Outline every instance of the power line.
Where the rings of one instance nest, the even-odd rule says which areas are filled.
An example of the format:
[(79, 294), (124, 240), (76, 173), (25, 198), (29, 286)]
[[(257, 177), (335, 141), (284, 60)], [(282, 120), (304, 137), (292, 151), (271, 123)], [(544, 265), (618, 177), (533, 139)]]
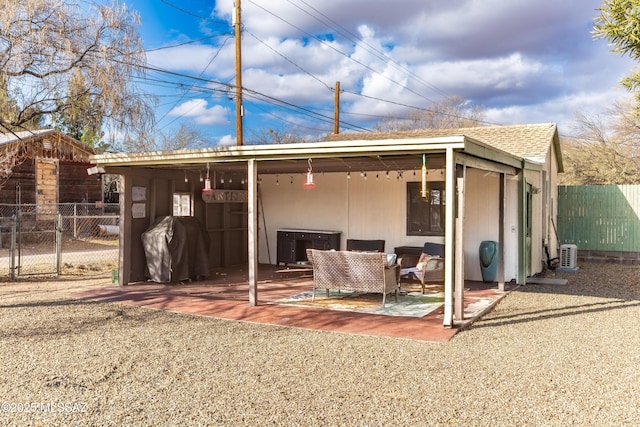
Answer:
[(223, 20), (216, 20), (196, 14), (180, 7), (168, 1), (164, 0), (159, 0), (166, 5), (179, 11), (185, 14), (202, 20), (217, 24), (221, 24), (228, 25), (228, 22)]
[[(202, 76), (209, 67), (217, 57), (228, 40), (229, 40), (233, 37), (227, 37), (221, 44), (218, 49), (209, 61), (205, 67), (199, 75), (199, 77)], [(169, 112), (183, 99), (185, 94), (183, 94), (175, 103), (173, 108), (168, 109), (162, 117), (157, 121), (159, 122), (164, 119)], [(172, 120), (157, 131), (160, 131), (166, 127), (180, 118), (182, 116), (179, 116)], [(195, 85), (194, 81), (191, 87)]]
[(197, 43), (219, 37), (225, 36), (232, 36), (234, 33), (227, 32), (225, 33), (217, 34), (209, 36), (194, 40), (191, 40), (177, 44), (173, 45), (164, 46), (156, 48), (148, 49), (144, 50), (145, 53), (153, 52), (163, 50), (170, 49), (187, 45)]
[[(302, 3), (334, 25), (345, 32), (347, 36), (339, 30), (337, 32), (347, 39), (355, 43), (356, 45), (365, 46), (367, 51), (377, 58), (383, 61), (387, 60), (397, 69), (405, 72), (419, 82), (443, 96), (448, 96), (446, 93), (434, 85), (421, 78), (410, 70), (397, 62), (386, 53), (380, 51), (375, 47), (363, 40), (358, 36), (303, 0), (298, 0)], [(319, 22), (330, 27), (328, 24), (299, 6), (294, 4), (291, 0), (286, 0), (291, 4), (299, 9)]]
[(251, 0), (246, 0), (254, 5), (278, 19), (294, 28), (306, 35), (316, 40), (320, 43), (350, 60), (358, 64), (389, 81), (390, 82), (432, 103), (435, 101), (407, 87), (376, 70), (351, 56), (312, 34), (295, 25), (288, 21), (265, 8), (257, 4)]
[(288, 62), (303, 72), (319, 82), (331, 91), (334, 89), (328, 85), (317, 77), (300, 66), (296, 63), (285, 56), (269, 45), (254, 34), (245, 29), (243, 31), (247, 33), (253, 37), (259, 42), (281, 57)]

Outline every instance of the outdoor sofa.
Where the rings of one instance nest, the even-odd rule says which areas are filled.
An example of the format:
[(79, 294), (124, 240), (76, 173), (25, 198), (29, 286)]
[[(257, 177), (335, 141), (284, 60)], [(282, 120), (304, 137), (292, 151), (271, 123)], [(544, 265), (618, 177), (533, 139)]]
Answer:
[(382, 293), (382, 306), (385, 306), (386, 294), (394, 292), (397, 302), (398, 289), (399, 265), (395, 264), (388, 265), (386, 253), (307, 249), (307, 257), (313, 267), (313, 300), (317, 289), (326, 289), (328, 294), (330, 289), (367, 293)]

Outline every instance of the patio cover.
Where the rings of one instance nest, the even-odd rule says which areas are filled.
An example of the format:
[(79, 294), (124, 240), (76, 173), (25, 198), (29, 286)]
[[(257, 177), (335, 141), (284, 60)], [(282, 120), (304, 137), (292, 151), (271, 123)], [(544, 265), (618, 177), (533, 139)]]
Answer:
[(141, 236), (146, 258), (146, 275), (153, 281), (163, 283), (203, 278), (210, 275), (208, 260), (208, 249), (207, 234), (196, 217), (181, 217), (165, 216), (157, 219)]

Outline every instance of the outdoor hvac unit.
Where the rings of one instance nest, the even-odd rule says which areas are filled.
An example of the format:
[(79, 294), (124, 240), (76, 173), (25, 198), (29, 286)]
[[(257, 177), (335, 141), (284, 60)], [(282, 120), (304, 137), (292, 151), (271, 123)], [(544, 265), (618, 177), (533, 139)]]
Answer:
[(565, 244), (560, 246), (560, 268), (566, 268), (573, 269), (577, 267), (577, 246), (574, 244)]

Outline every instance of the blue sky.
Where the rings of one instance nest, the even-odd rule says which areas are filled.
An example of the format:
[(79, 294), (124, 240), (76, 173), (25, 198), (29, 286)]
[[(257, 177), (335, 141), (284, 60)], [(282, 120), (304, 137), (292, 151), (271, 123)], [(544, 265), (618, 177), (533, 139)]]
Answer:
[[(484, 109), (486, 122), (498, 124), (557, 122), (562, 133), (570, 134), (577, 114), (601, 115), (613, 101), (629, 97), (617, 82), (631, 71), (635, 63), (610, 52), (605, 40), (592, 40), (592, 24), (601, 0), (507, 0), (403, 0), (392, 2), (385, 0), (242, 0), (243, 32), (243, 86), (250, 91), (245, 95), (245, 141), (270, 129), (317, 137), (331, 132), (335, 82), (341, 81), (341, 132), (367, 130), (386, 117), (404, 117), (410, 112), (426, 108), (446, 96), (457, 96)], [(212, 144), (233, 144), (235, 140), (235, 106), (227, 84), (235, 84), (235, 56), (231, 20), (233, 1), (130, 0), (126, 3), (141, 14), (141, 32), (150, 66), (167, 72), (149, 71), (144, 88), (158, 95), (157, 131), (167, 132), (183, 124), (200, 129)]]

